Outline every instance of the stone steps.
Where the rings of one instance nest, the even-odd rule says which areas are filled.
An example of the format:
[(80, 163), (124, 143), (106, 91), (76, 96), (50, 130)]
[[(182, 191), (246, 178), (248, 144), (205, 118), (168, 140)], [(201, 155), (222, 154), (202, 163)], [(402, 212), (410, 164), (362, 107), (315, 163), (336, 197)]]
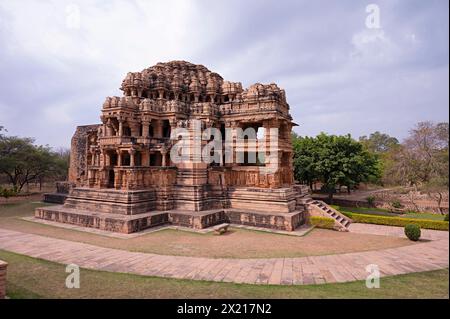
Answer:
[(336, 228), (341, 231), (348, 231), (348, 228), (351, 223), (351, 219), (342, 214), (328, 205), (322, 201), (312, 199), (309, 193), (309, 187), (305, 185), (295, 185), (293, 189), (297, 191), (296, 202), (296, 210), (307, 210), (316, 209), (320, 211), (321, 215), (329, 217), (335, 220)]
[(312, 201), (308, 204), (315, 207), (323, 212), (331, 218), (335, 220), (339, 229), (339, 231), (348, 231), (348, 228), (352, 222), (351, 219), (334, 209), (330, 206), (325, 203), (325, 202), (318, 200), (310, 200)]

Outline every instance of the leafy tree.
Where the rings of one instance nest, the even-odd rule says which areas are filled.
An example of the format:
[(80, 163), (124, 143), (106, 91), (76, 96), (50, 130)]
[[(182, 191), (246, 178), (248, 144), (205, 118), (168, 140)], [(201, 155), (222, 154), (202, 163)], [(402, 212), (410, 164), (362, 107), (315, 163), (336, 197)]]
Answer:
[(5, 175), (13, 188), (20, 192), (25, 185), (33, 181), (38, 181), (45, 177), (53, 176), (68, 168), (62, 162), (57, 153), (52, 152), (48, 146), (38, 146), (34, 145), (34, 140), (30, 138), (22, 138), (14, 136), (8, 136), (2, 135), (0, 138), (0, 173)]
[(359, 140), (369, 151), (377, 154), (381, 154), (389, 151), (393, 148), (399, 145), (399, 141), (394, 137), (392, 137), (387, 134), (381, 133), (378, 131), (372, 133), (369, 137), (365, 136), (360, 136)]
[(315, 170), (315, 163), (317, 159), (314, 157), (318, 155), (317, 144), (314, 138), (306, 137), (300, 137), (294, 133), (292, 135), (293, 150), (295, 155), (293, 161), (294, 171), (294, 175), (295, 179), (303, 183), (308, 185), (312, 189), (314, 182), (319, 179), (319, 174)]
[(382, 174), (382, 178), (375, 180), (377, 181), (372, 180), (371, 183), (377, 182), (386, 183), (392, 183), (392, 174), (389, 172), (394, 163), (392, 156), (394, 154), (399, 150), (400, 144), (397, 138), (392, 137), (387, 134), (377, 131), (368, 136), (362, 136), (358, 139), (364, 146), (370, 152), (375, 155), (379, 159), (378, 164), (378, 169)]
[(310, 184), (314, 181), (319, 181), (323, 183), (323, 188), (328, 194), (331, 199), (336, 188), (340, 186), (347, 186), (348, 191), (354, 188), (362, 182), (366, 182), (372, 179), (377, 179), (380, 175), (378, 159), (372, 154), (360, 143), (352, 139), (350, 135), (342, 136), (329, 135), (322, 133), (315, 138), (307, 137), (293, 137), (294, 153), (294, 172), (295, 176), (299, 181), (306, 182)]

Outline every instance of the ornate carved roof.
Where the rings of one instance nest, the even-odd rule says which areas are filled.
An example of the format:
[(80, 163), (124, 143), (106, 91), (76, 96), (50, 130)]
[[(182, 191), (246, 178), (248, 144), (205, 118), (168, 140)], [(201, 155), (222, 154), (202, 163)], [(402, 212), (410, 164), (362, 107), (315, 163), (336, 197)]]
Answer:
[[(202, 65), (198, 65), (184, 61), (173, 61), (165, 63), (159, 63), (140, 72), (129, 72), (122, 83), (121, 89), (125, 91), (128, 88), (157, 89), (162, 89), (176, 92), (208, 94), (219, 94), (222, 90), (223, 78), (218, 74), (211, 71)], [(230, 86), (228, 81), (226, 87)]]
[[(269, 84), (255, 83), (244, 90), (241, 83), (226, 81), (218, 74), (203, 66), (184, 61), (173, 61), (165, 63), (159, 63), (140, 72), (129, 72), (122, 82), (121, 89), (125, 92), (123, 97), (107, 97), (102, 109), (119, 108), (138, 109), (142, 111), (196, 113), (198, 106), (192, 105), (201, 103), (214, 104), (213, 113), (219, 110), (223, 114), (229, 114), (275, 110), (287, 115), (289, 107), (286, 101), (285, 91), (273, 83)], [(247, 102), (248, 106), (240, 105)], [(208, 110), (212, 107), (205, 106)]]

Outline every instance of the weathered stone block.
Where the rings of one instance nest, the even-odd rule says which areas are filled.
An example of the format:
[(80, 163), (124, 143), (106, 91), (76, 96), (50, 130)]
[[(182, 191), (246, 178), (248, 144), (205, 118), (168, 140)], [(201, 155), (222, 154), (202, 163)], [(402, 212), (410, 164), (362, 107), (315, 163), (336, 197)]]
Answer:
[(4, 261), (0, 260), (0, 299), (4, 299), (6, 295), (6, 283), (7, 269), (8, 263)]

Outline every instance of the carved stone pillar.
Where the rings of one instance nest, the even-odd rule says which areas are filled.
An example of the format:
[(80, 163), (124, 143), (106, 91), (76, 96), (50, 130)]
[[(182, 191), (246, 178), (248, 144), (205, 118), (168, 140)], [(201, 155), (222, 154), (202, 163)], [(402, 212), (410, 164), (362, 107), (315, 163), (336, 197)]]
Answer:
[(102, 150), (100, 151), (99, 162), (99, 166), (101, 166), (103, 168), (106, 164), (106, 156), (104, 151)]
[(135, 166), (135, 154), (136, 154), (135, 150), (129, 150), (128, 152), (130, 155), (130, 166), (133, 167)]
[(121, 151), (119, 150), (115, 151), (117, 152), (117, 166), (122, 166), (122, 162)]
[(166, 159), (167, 151), (163, 150), (165, 151), (161, 151), (162, 161), (162, 167), (166, 167)]
[(143, 120), (142, 125), (142, 136), (144, 137), (148, 137), (149, 135), (149, 124), (150, 126), (149, 122), (145, 121), (145, 123)]
[(265, 161), (267, 158), (267, 156), (270, 149), (270, 121), (264, 121), (263, 125), (264, 129), (264, 140), (265, 146), (264, 144), (265, 150)]
[(101, 152), (97, 150), (96, 153), (96, 165), (99, 166), (100, 166), (101, 160)]
[(158, 138), (162, 138), (162, 121), (160, 120), (156, 120), (155, 123), (155, 125), (153, 129), (154, 137)]
[(119, 136), (122, 137), (123, 135), (123, 120), (119, 120)]

